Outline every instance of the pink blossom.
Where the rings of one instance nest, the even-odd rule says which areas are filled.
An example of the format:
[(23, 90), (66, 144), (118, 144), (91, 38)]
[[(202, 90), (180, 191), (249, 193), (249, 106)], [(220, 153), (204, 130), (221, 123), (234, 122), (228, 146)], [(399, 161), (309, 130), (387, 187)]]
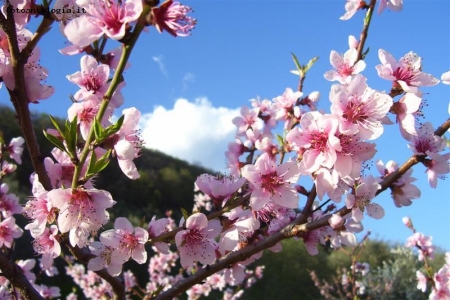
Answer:
[(15, 223), (16, 221), (14, 217), (11, 216), (7, 218), (0, 222), (0, 247), (4, 246), (8, 248), (12, 248), (13, 239), (15, 239), (21, 237), (23, 233), (23, 230)]
[(89, 231), (97, 231), (103, 225), (109, 221), (109, 213), (105, 210), (111, 207), (116, 203), (112, 198), (109, 192), (101, 190), (91, 189), (87, 189), (80, 187), (76, 189), (55, 189), (48, 192), (48, 198), (54, 207), (58, 208), (60, 212), (57, 222), (60, 231), (63, 233), (80, 228)]
[(61, 296), (59, 287), (50, 287), (43, 285), (35, 285), (36, 289), (39, 293), (44, 299), (51, 299), (56, 298)]
[(411, 135), (417, 134), (415, 126), (416, 120), (416, 116), (420, 115), (420, 111), (419, 111), (422, 100), (421, 98), (412, 93), (406, 93), (399, 101), (394, 103), (391, 110), (396, 116), (396, 121), (400, 126), (400, 131), (402, 135), (405, 139), (409, 140)]
[(33, 196), (26, 204), (24, 210), (24, 215), (33, 221), (28, 224), (24, 228), (30, 231), (31, 236), (35, 238), (41, 235), (44, 231), (47, 223), (52, 223), (56, 217), (56, 212), (53, 208), (51, 202), (49, 202), (47, 194), (48, 193), (43, 187), (39, 180), (36, 174), (33, 179), (33, 186), (32, 190)]
[(405, 244), (406, 247), (414, 247), (418, 248), (419, 252), (419, 257), (417, 258), (421, 261), (426, 257), (432, 257), (433, 252), (435, 247), (432, 244), (432, 237), (423, 235), (423, 234), (419, 232), (415, 232), (412, 236), (408, 238), (406, 243)]
[(398, 12), (402, 10), (403, 6), (403, 0), (380, 0), (378, 8), (378, 14), (381, 14), (384, 10), (386, 7), (391, 10), (394, 11)]
[(113, 248), (112, 257), (115, 260), (123, 263), (127, 261), (131, 258), (140, 264), (147, 262), (147, 253), (145, 250), (145, 245), (148, 240), (149, 233), (145, 229), (138, 227), (133, 228), (132, 224), (127, 218), (120, 217), (115, 220), (114, 229), (108, 230), (104, 232), (100, 235), (100, 240), (103, 245)]
[[(77, 122), (80, 126), (81, 135), (86, 141), (96, 116), (100, 107), (100, 102), (94, 97), (91, 96), (84, 101), (72, 103), (72, 106), (68, 110), (68, 117), (69, 121), (73, 121), (74, 118), (77, 117)], [(108, 105), (108, 106), (102, 120), (101, 124), (105, 127), (109, 125), (109, 121), (108, 119), (112, 116), (114, 108), (112, 105)]]
[(444, 84), (450, 85), (450, 71), (446, 71), (448, 72), (443, 73), (441, 77), (441, 82)]
[(22, 213), (23, 208), (19, 203), (19, 198), (14, 194), (4, 194), (0, 192), (0, 213), (1, 211), (3, 217), (6, 218), (13, 215), (14, 214), (18, 214)]
[(34, 250), (38, 253), (43, 255), (41, 263), (44, 270), (48, 269), (52, 266), (54, 258), (58, 257), (61, 253), (61, 248), (57, 238), (58, 230), (57, 225), (53, 225), (49, 228), (45, 228), (44, 232), (40, 236), (36, 237), (33, 243)]
[(293, 118), (299, 119), (301, 116), (301, 112), (299, 106), (296, 105), (298, 100), (302, 97), (303, 93), (298, 91), (294, 91), (290, 88), (286, 88), (285, 92), (280, 96), (273, 99), (274, 104), (274, 108), (277, 112), (275, 118), (277, 120), (283, 120), (287, 121), (284, 128), (289, 128), (291, 124)]
[(255, 108), (251, 109), (245, 106), (242, 106), (240, 112), (241, 116), (236, 117), (232, 120), (233, 124), (237, 126), (237, 130), (236, 135), (243, 135), (249, 128), (256, 129), (261, 129), (262, 125), (261, 121), (258, 117), (259, 110)]
[(106, 145), (114, 148), (114, 153), (117, 157), (120, 168), (125, 175), (131, 179), (136, 179), (140, 177), (133, 160), (139, 156), (144, 143), (140, 137), (139, 132), (136, 128), (138, 125), (141, 114), (136, 108), (132, 107), (133, 108), (124, 109), (122, 112), (124, 116), (124, 120), (122, 126), (119, 131), (105, 142)]
[(417, 135), (411, 135), (410, 139), (411, 143), (407, 145), (415, 154), (424, 155), (429, 155), (432, 153), (436, 153), (441, 151), (445, 148), (446, 144), (445, 140), (441, 137), (434, 134), (434, 130), (432, 124), (429, 122), (424, 123), (417, 131)]
[(287, 134), (286, 139), (289, 143), (296, 147), (303, 157), (300, 163), (300, 169), (302, 172), (307, 174), (315, 171), (320, 167), (332, 168), (337, 158), (336, 152), (342, 150), (339, 139), (335, 135), (338, 128), (338, 118), (334, 115), (323, 115), (320, 113), (315, 111), (305, 113), (300, 120), (300, 128), (296, 127)]
[(333, 229), (336, 229), (340, 227), (344, 224), (345, 220), (340, 216), (336, 214), (332, 214), (332, 217), (328, 219), (328, 221), (330, 225)]
[(207, 174), (201, 174), (197, 179), (195, 183), (201, 191), (211, 197), (215, 203), (219, 203), (220, 205), (236, 192), (245, 182), (245, 178), (234, 179), (230, 177), (217, 177)]
[(183, 5), (176, 1), (169, 0), (157, 7), (152, 8), (152, 23), (161, 34), (164, 31), (166, 31), (174, 37), (179, 36), (188, 36), (196, 24), (196, 20), (188, 15), (186, 15), (192, 11), (190, 7)]
[(339, 128), (342, 133), (349, 134), (357, 133), (363, 139), (375, 139), (383, 133), (383, 128), (381, 121), (387, 114), (393, 103), (392, 99), (389, 95), (375, 91), (367, 86), (365, 77), (361, 75), (356, 75), (347, 86), (333, 86), (330, 93), (330, 101), (332, 102), (331, 111), (334, 115), (338, 116), (340, 120)]
[(361, 221), (363, 218), (363, 214), (366, 210), (369, 216), (376, 219), (381, 219), (384, 215), (384, 209), (378, 204), (370, 202), (375, 197), (376, 193), (381, 187), (374, 177), (370, 176), (368, 177), (363, 177), (361, 182), (357, 184), (355, 190), (355, 194), (347, 194), (346, 202), (346, 206), (348, 209), (352, 209), (352, 216), (353, 220), (357, 221)]
[(15, 162), (20, 165), (22, 163), (21, 156), (23, 152), (23, 145), (25, 142), (25, 140), (21, 137), (16, 137), (11, 140), (9, 145), (8, 148), (8, 152), (11, 159), (14, 159)]
[(358, 74), (364, 70), (366, 66), (365, 62), (362, 60), (357, 61), (358, 57), (357, 49), (353, 48), (348, 49), (343, 56), (336, 52), (337, 51), (332, 50), (330, 54), (330, 62), (335, 70), (327, 71), (324, 75), (325, 79), (332, 81), (338, 81), (342, 84), (347, 84), (351, 82), (352, 76)]
[(438, 84), (439, 80), (434, 77), (430, 74), (422, 72), (421, 58), (416, 53), (410, 52), (405, 55), (397, 62), (393, 56), (388, 52), (382, 49), (378, 51), (379, 57), (382, 64), (376, 66), (377, 71), (379, 76), (384, 79), (393, 81), (393, 88), (402, 90), (406, 92), (412, 92), (420, 96), (420, 93), (416, 87), (423, 86), (432, 86)]
[[(393, 198), (395, 206), (399, 207), (406, 206), (410, 206), (412, 203), (411, 199), (418, 199), (421, 195), (421, 191), (414, 185), (410, 183), (416, 181), (416, 178), (410, 177), (414, 169), (409, 169), (396, 181), (390, 186), (391, 192), (391, 197)], [(378, 170), (382, 176), (381, 175), (381, 179), (383, 179), (394, 172), (399, 168), (397, 163), (393, 161), (387, 162), (385, 166), (380, 159), (376, 164)]]
[(218, 235), (221, 227), (218, 222), (208, 222), (207, 217), (201, 213), (195, 213), (186, 220), (186, 229), (178, 232), (175, 237), (175, 242), (180, 254), (180, 262), (183, 268), (187, 268), (193, 265), (194, 262), (197, 261), (203, 264), (211, 264), (215, 259), (215, 248), (213, 239)]
[(105, 87), (109, 78), (110, 70), (109, 66), (104, 64), (99, 64), (93, 56), (87, 55), (83, 55), (80, 60), (81, 70), (71, 75), (66, 76), (68, 80), (77, 85), (83, 90), (77, 92), (75, 99), (78, 100), (84, 100), (88, 94), (94, 94), (99, 91), (106, 92)]
[(28, 280), (28, 281), (33, 282), (36, 280), (36, 276), (33, 272), (32, 269), (35, 267), (36, 261), (35, 259), (28, 259), (26, 260), (20, 260), (16, 262), (19, 267), (21, 268), (22, 272), (24, 275)]
[(295, 188), (291, 186), (298, 181), (300, 174), (297, 164), (294, 162), (287, 162), (277, 166), (266, 152), (256, 160), (255, 165), (247, 165), (242, 168), (242, 176), (246, 178), (251, 184), (253, 189), (250, 199), (250, 204), (253, 210), (259, 210), (267, 203), (271, 200), (275, 203), (290, 208), (297, 208), (299, 198)]
[(440, 175), (446, 174), (450, 172), (450, 167), (449, 163), (450, 157), (450, 152), (442, 155), (435, 153), (429, 153), (429, 157), (432, 159), (426, 159), (423, 163), (427, 168), (426, 173), (427, 171), (428, 180), (432, 188), (436, 188), (437, 184), (437, 180)]
[(93, 0), (80, 0), (76, 3), (87, 11), (85, 14), (71, 20), (64, 29), (64, 33), (72, 44), (82, 48), (87, 46), (97, 40), (104, 34), (111, 39), (120, 40), (125, 36), (126, 30), (126, 26), (130, 23), (138, 19), (143, 9), (141, 0), (127, 0), (124, 2), (119, 1)]
[(122, 271), (122, 266), (124, 262), (120, 259), (118, 259), (112, 255), (114, 248), (112, 247), (106, 246), (100, 242), (93, 242), (89, 244), (89, 249), (93, 255), (97, 256), (89, 260), (88, 269), (94, 271), (98, 271), (104, 268), (106, 268), (108, 272), (111, 276), (118, 276)]
[(239, 207), (234, 209), (230, 213), (224, 214), (228, 219), (222, 224), (226, 224), (226, 227), (222, 233), (219, 242), (219, 250), (222, 254), (226, 254), (229, 251), (233, 251), (238, 245), (239, 240), (241, 235), (251, 234), (260, 227), (260, 222), (258, 221), (250, 210), (243, 210)]
[(345, 6), (346, 13), (342, 16), (341, 15), (340, 20), (347, 20), (351, 18), (355, 13), (365, 5), (364, 1), (360, 0), (347, 0)]
[[(151, 239), (165, 233), (169, 231), (169, 228), (170, 220), (166, 218), (164, 218), (156, 220), (156, 216), (153, 216), (148, 226), (149, 239), (150, 238)], [(153, 244), (158, 250), (159, 251), (164, 254), (168, 254), (169, 252), (169, 246), (167, 243), (161, 242), (153, 242)]]

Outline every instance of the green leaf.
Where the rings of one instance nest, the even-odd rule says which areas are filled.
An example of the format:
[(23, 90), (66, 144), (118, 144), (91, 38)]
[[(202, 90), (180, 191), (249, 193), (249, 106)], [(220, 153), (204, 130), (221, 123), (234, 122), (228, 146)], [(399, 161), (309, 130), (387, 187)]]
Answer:
[(71, 157), (75, 157), (76, 155), (76, 148), (78, 137), (78, 127), (77, 116), (75, 116), (73, 120), (70, 122), (66, 123), (68, 134), (66, 142), (67, 142), (67, 146), (69, 153)]
[(65, 136), (65, 135), (61, 129), (60, 128), (56, 120), (57, 119), (55, 119), (50, 115), (49, 117), (52, 123), (55, 128), (59, 133), (64, 140), (66, 139)]
[(95, 169), (97, 162), (97, 158), (95, 152), (96, 151), (93, 151), (89, 161), (88, 168), (86, 173), (86, 177), (90, 177), (94, 175), (95, 173)]
[(304, 69), (305, 74), (314, 64), (319, 58), (318, 56), (313, 58), (308, 62), (308, 63)]
[(185, 220), (185, 224), (186, 222), (189, 217), (189, 213), (183, 208), (181, 208), (181, 211), (184, 218)]
[(277, 140), (281, 148), (282, 146), (283, 148), (284, 142), (284, 141), (283, 137), (278, 134), (277, 135)]
[(111, 150), (109, 150), (98, 160), (94, 170), (95, 174), (97, 174), (99, 173), (107, 167), (110, 161), (109, 158), (111, 154)]
[(44, 136), (45, 136), (51, 143), (64, 152), (66, 152), (65, 146), (64, 145), (62, 141), (55, 136), (48, 133), (44, 130), (43, 131)]
[(103, 140), (108, 138), (119, 131), (123, 124), (124, 119), (124, 115), (122, 115), (115, 124), (108, 126), (104, 131), (102, 136)]
[(103, 129), (101, 124), (96, 117), (94, 120), (94, 130), (95, 138), (97, 143), (101, 143), (101, 142), (103, 139)]
[(298, 70), (301, 76), (304, 74), (303, 68), (300, 64), (295, 54), (291, 53), (291, 55)]

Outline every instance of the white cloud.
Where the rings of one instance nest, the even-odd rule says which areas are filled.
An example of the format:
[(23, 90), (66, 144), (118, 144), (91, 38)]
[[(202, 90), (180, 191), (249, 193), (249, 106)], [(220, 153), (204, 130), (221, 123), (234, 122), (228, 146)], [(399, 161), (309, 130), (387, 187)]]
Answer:
[(189, 72), (190, 73), (185, 74), (183, 78), (182, 79), (182, 84), (183, 90), (185, 90), (187, 89), (189, 84), (195, 82), (195, 78), (196, 78), (194, 74)]
[(207, 98), (197, 98), (194, 103), (182, 98), (176, 100), (173, 108), (167, 109), (162, 106), (155, 107), (153, 112), (142, 114), (140, 125), (142, 132), (142, 136), (145, 141), (145, 146), (151, 148), (159, 150), (167, 154), (174, 156), (192, 163), (199, 163), (203, 166), (218, 171), (225, 171), (225, 153), (229, 142), (233, 141), (236, 128), (230, 120), (239, 115), (239, 109), (231, 109), (223, 107), (213, 107)]
[(163, 62), (164, 56), (162, 55), (158, 55), (160, 56), (152, 56), (153, 61), (155, 61), (159, 67), (160, 70), (163, 75), (167, 78), (168, 78), (168, 72)]

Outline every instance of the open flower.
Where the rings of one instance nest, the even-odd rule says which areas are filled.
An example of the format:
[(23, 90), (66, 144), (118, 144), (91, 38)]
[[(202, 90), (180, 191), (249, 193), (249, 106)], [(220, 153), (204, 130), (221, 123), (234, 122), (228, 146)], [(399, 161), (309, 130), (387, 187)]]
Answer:
[(197, 261), (203, 264), (211, 264), (216, 259), (215, 252), (216, 248), (214, 239), (218, 234), (221, 227), (219, 222), (213, 221), (208, 222), (207, 217), (201, 213), (195, 213), (186, 220), (186, 229), (178, 232), (175, 237), (176, 245), (180, 253), (180, 262), (183, 268), (187, 268), (193, 265), (194, 262)]
[(183, 5), (176, 1), (168, 0), (159, 6), (152, 9), (152, 23), (161, 34), (164, 31), (166, 31), (174, 37), (179, 36), (186, 36), (190, 35), (190, 32), (194, 27), (197, 21), (193, 18), (186, 15), (192, 11), (190, 7)]
[(253, 191), (250, 198), (250, 204), (253, 210), (259, 210), (263, 208), (265, 204), (271, 200), (275, 203), (290, 208), (298, 208), (298, 195), (295, 189), (292, 185), (296, 183), (300, 175), (299, 168), (295, 162), (287, 162), (277, 166), (266, 152), (257, 159), (254, 165), (247, 165), (242, 168), (242, 176), (246, 178), (251, 184), (253, 188)]

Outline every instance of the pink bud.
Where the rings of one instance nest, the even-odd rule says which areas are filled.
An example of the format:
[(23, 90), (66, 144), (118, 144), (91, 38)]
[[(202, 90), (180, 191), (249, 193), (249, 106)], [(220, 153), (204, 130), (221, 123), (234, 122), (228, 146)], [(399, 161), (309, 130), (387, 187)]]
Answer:
[(403, 217), (402, 220), (406, 227), (410, 228), (411, 230), (412, 228), (412, 223), (410, 218), (408, 217)]
[(335, 229), (339, 228), (340, 227), (344, 224), (344, 221), (341, 216), (337, 215), (338, 214), (333, 214), (331, 218), (328, 221), (331, 227)]

